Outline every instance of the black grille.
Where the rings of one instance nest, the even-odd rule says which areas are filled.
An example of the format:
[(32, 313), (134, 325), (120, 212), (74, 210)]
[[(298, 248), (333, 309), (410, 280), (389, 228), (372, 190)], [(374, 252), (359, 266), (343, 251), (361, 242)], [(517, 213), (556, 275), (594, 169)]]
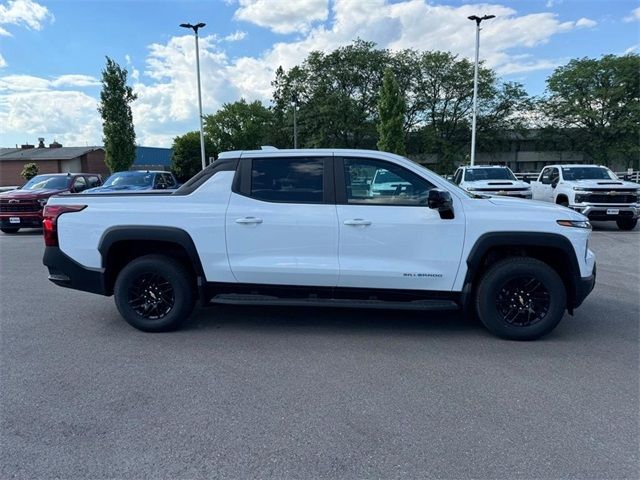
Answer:
[(40, 210), (41, 206), (36, 203), (2, 203), (0, 206), (0, 212), (11, 212), (9, 213), (18, 212), (36, 212)]
[(637, 195), (627, 194), (614, 195), (596, 194), (591, 194), (589, 195), (585, 195), (584, 201), (590, 203), (599, 203), (620, 204), (637, 203)]

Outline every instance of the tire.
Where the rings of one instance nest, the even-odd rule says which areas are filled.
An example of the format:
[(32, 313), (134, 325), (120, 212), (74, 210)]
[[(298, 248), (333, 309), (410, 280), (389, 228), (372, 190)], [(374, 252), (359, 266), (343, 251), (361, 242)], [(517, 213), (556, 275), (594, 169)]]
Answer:
[(624, 231), (628, 231), (633, 230), (636, 226), (638, 222), (638, 219), (622, 218), (616, 220), (616, 223), (619, 229)]
[(21, 229), (18, 227), (2, 227), (0, 230), (1, 231), (6, 234), (12, 234), (16, 233)]
[(138, 329), (147, 332), (161, 332), (175, 330), (189, 317), (193, 310), (196, 296), (192, 277), (184, 266), (177, 261), (169, 257), (161, 255), (147, 255), (134, 260), (124, 267), (117, 277), (114, 288), (115, 303), (121, 315), (129, 324)]
[(562, 200), (557, 202), (557, 204), (567, 208), (569, 207), (569, 203), (568, 200), (562, 199)]
[(476, 307), (480, 320), (489, 331), (500, 337), (513, 340), (532, 340), (544, 336), (553, 330), (561, 320), (566, 309), (567, 297), (564, 283), (555, 270), (542, 261), (527, 257), (512, 257), (497, 262), (488, 269), (481, 279), (477, 290)]

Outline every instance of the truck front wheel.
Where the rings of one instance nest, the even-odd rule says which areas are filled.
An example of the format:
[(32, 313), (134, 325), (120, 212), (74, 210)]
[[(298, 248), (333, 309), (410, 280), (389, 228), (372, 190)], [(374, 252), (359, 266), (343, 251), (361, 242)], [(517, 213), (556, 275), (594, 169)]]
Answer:
[(632, 230), (636, 227), (638, 220), (638, 219), (625, 218), (621, 218), (616, 220), (616, 223), (619, 229), (622, 230), (627, 231)]
[(114, 288), (114, 293), (116, 305), (121, 315), (129, 324), (138, 329), (149, 332), (157, 332), (175, 330), (186, 320), (193, 311), (195, 300), (193, 283), (188, 271), (181, 263), (169, 257), (162, 255), (147, 255), (134, 260), (124, 267), (117, 277)]
[(490, 267), (483, 276), (477, 289), (476, 306), (479, 318), (488, 330), (501, 337), (516, 340), (532, 340), (548, 334), (555, 328), (564, 315), (567, 300), (565, 287), (561, 279), (554, 269), (540, 260), (526, 257), (512, 257), (497, 262)]

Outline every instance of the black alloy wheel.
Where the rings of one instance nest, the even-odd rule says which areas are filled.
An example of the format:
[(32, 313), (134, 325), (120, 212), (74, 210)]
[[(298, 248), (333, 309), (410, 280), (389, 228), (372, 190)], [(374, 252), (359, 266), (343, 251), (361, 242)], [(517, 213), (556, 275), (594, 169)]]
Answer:
[(129, 289), (129, 297), (128, 302), (132, 309), (140, 316), (151, 320), (155, 320), (163, 318), (170, 312), (174, 305), (175, 301), (175, 295), (174, 290), (170, 282), (160, 274), (149, 272), (143, 273), (133, 280)]
[(504, 283), (498, 294), (496, 301), (496, 306), (505, 323), (517, 327), (524, 327), (533, 325), (543, 320), (549, 311), (551, 299), (550, 293), (542, 282), (534, 277), (525, 275), (520, 277), (513, 278)]

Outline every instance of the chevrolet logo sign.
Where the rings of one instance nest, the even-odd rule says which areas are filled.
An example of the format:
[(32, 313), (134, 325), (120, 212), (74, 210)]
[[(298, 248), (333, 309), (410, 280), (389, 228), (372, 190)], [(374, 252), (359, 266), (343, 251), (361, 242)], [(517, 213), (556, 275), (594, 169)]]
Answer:
[(11, 204), (19, 203), (20, 201), (16, 199), (11, 199), (7, 202)]
[(611, 191), (606, 194), (611, 196), (613, 195), (617, 195), (620, 193), (616, 191)]

